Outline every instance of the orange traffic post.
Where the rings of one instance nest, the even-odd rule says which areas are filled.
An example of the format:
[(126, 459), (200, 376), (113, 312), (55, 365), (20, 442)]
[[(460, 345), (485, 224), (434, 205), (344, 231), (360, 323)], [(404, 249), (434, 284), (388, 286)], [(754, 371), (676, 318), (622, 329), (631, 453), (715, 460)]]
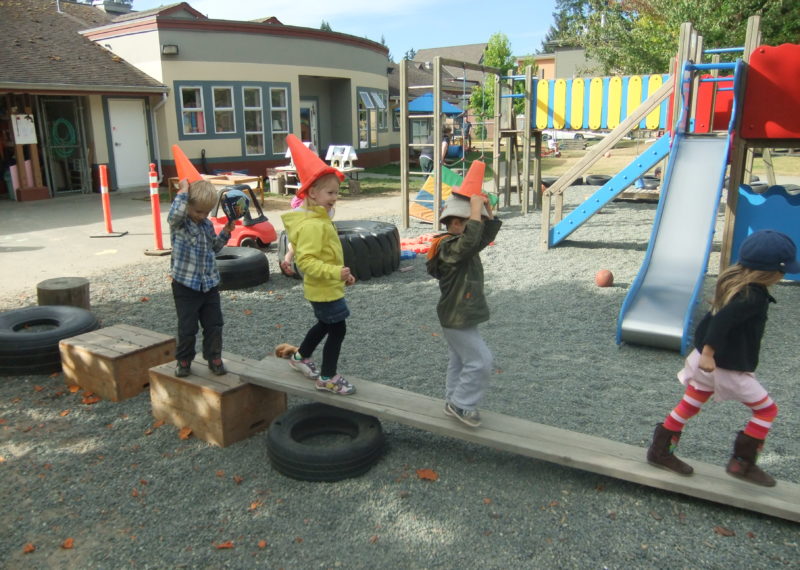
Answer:
[(127, 231), (123, 232), (114, 232), (112, 228), (112, 221), (108, 183), (108, 178), (107, 165), (104, 164), (99, 166), (101, 196), (103, 213), (106, 233), (93, 235), (90, 237), (119, 237), (127, 234)]
[(145, 255), (166, 255), (170, 253), (171, 249), (164, 249), (162, 239), (161, 215), (158, 176), (156, 170), (156, 165), (150, 162), (149, 169), (149, 182), (152, 214), (155, 242), (155, 249), (151, 250), (145, 250)]

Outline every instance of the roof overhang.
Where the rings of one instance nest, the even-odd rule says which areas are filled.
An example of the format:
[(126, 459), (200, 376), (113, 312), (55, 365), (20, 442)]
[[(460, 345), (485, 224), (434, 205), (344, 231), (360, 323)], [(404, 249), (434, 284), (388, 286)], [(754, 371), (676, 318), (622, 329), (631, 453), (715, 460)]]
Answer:
[(105, 94), (112, 93), (129, 94), (133, 93), (142, 94), (155, 94), (168, 93), (170, 89), (166, 86), (156, 86), (152, 87), (134, 86), (104, 85), (82, 85), (60, 84), (54, 83), (50, 84), (23, 82), (0, 82), (0, 92), (17, 92), (34, 93), (38, 92), (45, 93), (49, 92), (68, 93), (86, 93)]

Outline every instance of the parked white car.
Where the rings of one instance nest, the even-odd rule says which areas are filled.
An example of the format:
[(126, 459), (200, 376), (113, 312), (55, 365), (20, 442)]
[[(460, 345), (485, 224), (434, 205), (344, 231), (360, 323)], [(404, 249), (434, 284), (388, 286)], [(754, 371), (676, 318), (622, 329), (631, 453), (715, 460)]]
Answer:
[(604, 137), (605, 133), (583, 130), (574, 131), (570, 130), (555, 130), (549, 129), (544, 131), (543, 132), (543, 140), (548, 140), (553, 137), (557, 140), (597, 140)]

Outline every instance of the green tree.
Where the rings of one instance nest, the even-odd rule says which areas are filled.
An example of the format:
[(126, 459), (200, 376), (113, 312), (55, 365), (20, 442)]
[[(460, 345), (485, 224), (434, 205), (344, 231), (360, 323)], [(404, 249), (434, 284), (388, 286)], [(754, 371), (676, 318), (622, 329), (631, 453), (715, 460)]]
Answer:
[[(515, 70), (515, 61), (508, 38), (503, 33), (497, 32), (490, 37), (484, 54), (482, 63), (487, 66), (500, 68), (505, 73)], [(473, 114), (483, 122), (494, 115), (494, 76), (487, 76), (483, 85), (474, 85), (470, 98), (470, 108)]]
[(762, 42), (771, 45), (797, 41), (800, 36), (800, 19), (796, 18), (797, 3), (779, 0), (589, 0), (582, 26), (578, 16), (569, 32), (578, 45), (585, 47), (588, 56), (600, 62), (605, 73), (651, 73), (668, 71), (670, 61), (676, 52), (681, 22), (690, 22), (703, 38), (705, 47), (734, 47), (744, 45), (747, 17), (757, 14), (761, 15)]
[(553, 53), (556, 45), (576, 46), (580, 44), (578, 40), (586, 24), (587, 17), (591, 11), (588, 0), (557, 0), (553, 14), (554, 23), (549, 29), (542, 43), (542, 53)]
[(407, 51), (406, 52), (403, 59), (407, 60), (412, 61), (415, 59), (417, 51), (413, 48), (412, 48)]
[(321, 30), (326, 31), (333, 31), (330, 25), (327, 21), (323, 20), (322, 21), (320, 27)]

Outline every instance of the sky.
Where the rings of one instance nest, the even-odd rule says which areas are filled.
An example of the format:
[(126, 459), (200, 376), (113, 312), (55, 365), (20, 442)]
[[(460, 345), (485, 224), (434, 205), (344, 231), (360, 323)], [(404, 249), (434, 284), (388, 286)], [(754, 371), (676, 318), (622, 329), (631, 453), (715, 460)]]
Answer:
[[(324, 19), (333, 31), (364, 37), (377, 42), (383, 37), (394, 61), (400, 61), (407, 51), (487, 42), (492, 34), (502, 32), (508, 38), (513, 55), (520, 56), (533, 54), (541, 49), (541, 44), (552, 22), (555, 0), (447, 0), (186, 0), (190, 6), (212, 19), (247, 20), (276, 16), (283, 24), (319, 28)], [(179, 0), (133, 0), (133, 9), (141, 11), (175, 3)]]

